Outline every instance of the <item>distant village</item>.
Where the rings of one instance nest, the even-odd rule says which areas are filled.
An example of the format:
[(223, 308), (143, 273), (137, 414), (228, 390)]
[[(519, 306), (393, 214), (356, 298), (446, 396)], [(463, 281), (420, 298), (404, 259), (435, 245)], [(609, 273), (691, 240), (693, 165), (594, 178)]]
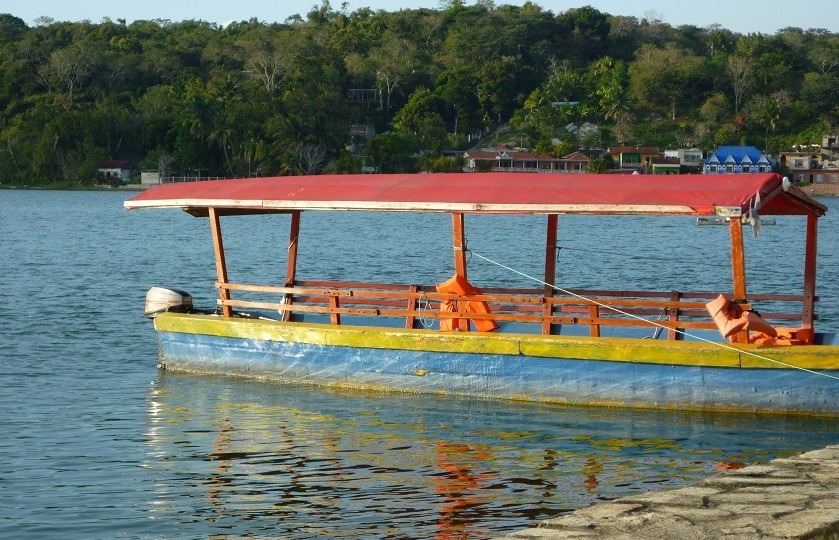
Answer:
[(754, 146), (722, 146), (706, 157), (701, 149), (662, 150), (656, 147), (638, 146), (620, 146), (599, 150), (576, 151), (560, 158), (544, 155), (534, 156), (525, 149), (512, 147), (507, 145), (466, 152), (467, 170), (520, 171), (534, 171), (550, 173), (589, 173), (591, 160), (601, 159), (608, 154), (614, 167), (603, 172), (622, 174), (692, 174), (755, 173), (779, 171), (789, 175), (791, 180), (798, 183), (817, 184), (839, 184), (839, 135), (824, 135), (820, 145), (803, 145), (788, 152), (783, 152), (778, 156), (767, 156)]
[[(534, 155), (527, 149), (504, 144), (496, 147), (462, 152), (465, 172), (485, 171), (532, 172), (540, 173), (571, 174), (592, 172), (590, 165), (593, 160), (605, 160), (614, 166), (600, 172), (611, 174), (688, 174), (757, 173), (779, 171), (798, 184), (835, 185), (839, 190), (839, 135), (828, 134), (823, 136), (821, 144), (803, 145), (777, 156), (767, 156), (754, 146), (721, 146), (707, 157), (702, 150), (694, 148), (667, 150), (645, 146), (619, 146), (602, 149), (579, 150), (559, 158), (547, 154)], [(137, 171), (129, 161), (112, 160), (100, 163), (98, 171), (102, 183), (114, 185), (128, 185)], [(149, 187), (162, 183), (196, 180), (211, 180), (220, 178), (203, 175), (201, 171), (172, 171), (171, 176), (161, 177), (157, 171), (140, 171), (140, 187)], [(374, 168), (361, 168), (364, 173), (376, 173)]]
[[(577, 151), (559, 158), (548, 155), (534, 155), (526, 149), (505, 144), (491, 148), (463, 152), (465, 172), (486, 171), (507, 171), (567, 174), (591, 172), (589, 165), (593, 160), (602, 160), (607, 154), (615, 167), (602, 171), (611, 174), (688, 174), (755, 173), (779, 171), (788, 176), (794, 182), (801, 184), (835, 184), (839, 188), (839, 135), (825, 135), (820, 145), (803, 145), (789, 152), (783, 152), (778, 156), (767, 156), (753, 146), (721, 146), (708, 156), (696, 148), (665, 150), (650, 146), (618, 146), (600, 150)], [(135, 170), (130, 161), (106, 161), (99, 165), (99, 175), (103, 183), (128, 185)], [(202, 175), (200, 171), (178, 171), (162, 178), (157, 171), (141, 171), (140, 187), (149, 187), (162, 183), (196, 180), (214, 180), (219, 178)], [(376, 172), (372, 169), (361, 172)]]

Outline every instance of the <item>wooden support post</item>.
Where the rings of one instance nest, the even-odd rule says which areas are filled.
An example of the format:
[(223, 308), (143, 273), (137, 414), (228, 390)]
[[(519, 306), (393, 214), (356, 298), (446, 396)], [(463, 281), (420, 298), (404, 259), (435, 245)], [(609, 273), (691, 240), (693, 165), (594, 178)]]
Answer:
[[(217, 276), (217, 281), (224, 286), (228, 283), (228, 279), (220, 220), (217, 209), (211, 207), (209, 210), (209, 220), (211, 228), (215, 257)], [(223, 287), (218, 290), (222, 304), (222, 315), (226, 317), (233, 316), (232, 307), (223, 303), (230, 299), (230, 291)]]
[[(742, 222), (739, 216), (731, 216), (729, 221), (730, 225), (731, 251), (733, 282), (733, 293), (735, 301), (747, 301), (747, 290), (746, 279), (745, 256)], [(735, 341), (741, 343), (748, 342), (748, 331), (742, 331), (735, 335)]]
[(815, 313), (816, 270), (817, 248), (817, 216), (811, 214), (807, 216), (807, 222), (804, 269), (804, 288), (802, 312), (802, 328), (813, 328)]
[(599, 319), (600, 310), (599, 312), (599, 306), (595, 304), (589, 305), (589, 317), (592, 321), (590, 325), (590, 337), (600, 337), (600, 325), (593, 322)]
[(410, 314), (417, 311), (418, 304), (418, 300), (416, 296), (415, 296), (418, 291), (418, 286), (414, 284), (409, 286), (409, 296), (407, 306), (407, 310), (409, 314), (406, 318), (406, 324), (405, 328), (409, 329), (413, 329), (415, 325), (415, 321), (416, 317)]
[[(341, 325), (341, 317), (340, 313), (334, 312), (330, 314), (330, 320), (331, 324), (336, 325)], [(339, 298), (336, 296), (329, 296), (329, 302), (330, 308), (336, 310), (340, 307), (339, 302)]]
[[(298, 245), (301, 211), (295, 211), (291, 213), (291, 219), (289, 235), (289, 242), (287, 256), (287, 268), (285, 284), (286, 287), (293, 287), (296, 279), (296, 272), (298, 253)], [(282, 320), (287, 321), (291, 320), (292, 314), (291, 310), (282, 312)], [(285, 294), (282, 303), (290, 305), (293, 301), (293, 296), (289, 294)]]
[[(463, 213), (456, 212), (452, 214), (453, 220), (453, 237), (454, 257), (455, 273), (467, 280), (466, 248), (465, 221)], [(470, 321), (466, 318), (465, 323), (461, 323), (461, 319), (455, 319), (454, 326), (466, 331), (470, 331)], [(462, 309), (463, 303), (455, 301), (459, 313)]]
[[(682, 340), (684, 335), (680, 332), (677, 332), (675, 327), (668, 328), (668, 340)], [(670, 311), (669, 316), (669, 322), (676, 323), (679, 319), (679, 310), (678, 306), (669, 308)], [(670, 300), (673, 302), (678, 303), (681, 298), (681, 293), (678, 291), (671, 291)]]
[(545, 256), (545, 272), (544, 281), (546, 284), (544, 288), (545, 305), (543, 311), (544, 319), (542, 325), (542, 334), (548, 335), (552, 333), (552, 325), (549, 318), (553, 315), (553, 305), (548, 300), (554, 297), (554, 288), (556, 277), (556, 262), (558, 249), (557, 244), (558, 214), (548, 214), (547, 219), (546, 247)]
[(455, 273), (467, 279), (466, 256), (466, 250), (465, 225), (464, 214), (456, 212), (452, 214), (453, 222), (453, 237), (454, 255)]

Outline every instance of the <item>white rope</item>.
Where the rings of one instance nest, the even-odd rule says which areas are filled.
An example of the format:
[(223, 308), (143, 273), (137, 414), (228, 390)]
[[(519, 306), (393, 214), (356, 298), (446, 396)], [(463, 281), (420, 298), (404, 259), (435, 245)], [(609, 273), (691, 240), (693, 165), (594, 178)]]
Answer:
[(470, 251), (473, 255), (494, 265), (558, 291), (624, 315), (664, 329), (671, 330), (690, 338), (736, 352), (750, 356), (769, 362), (836, 380), (839, 380), (839, 376), (836, 376), (797, 366), (743, 349), (738, 348), (725, 343), (718, 342), (658, 323), (602, 303), (594, 299), (583, 296), (544, 281), (481, 255), (473, 251)]
[(423, 290), (420, 294), (417, 305), (418, 319), (422, 325), (425, 329), (431, 328), (433, 324), (433, 320), (426, 317), (423, 314), (424, 311), (429, 310), (430, 303), (427, 297), (425, 297), (425, 293)]

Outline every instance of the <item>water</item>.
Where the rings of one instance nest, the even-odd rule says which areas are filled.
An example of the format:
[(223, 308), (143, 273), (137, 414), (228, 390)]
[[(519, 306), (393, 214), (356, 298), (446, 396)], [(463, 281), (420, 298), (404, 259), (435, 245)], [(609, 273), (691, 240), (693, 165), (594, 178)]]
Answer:
[[(681, 486), (701, 479), (725, 464), (762, 461), (836, 443), (837, 420), (575, 409), (500, 402), (338, 391), (227, 378), (158, 372), (155, 333), (141, 314), (145, 291), (152, 285), (176, 286), (192, 292), (198, 305), (213, 306), (215, 276), (207, 222), (178, 211), (123, 211), (124, 192), (0, 191), (0, 299), (0, 373), (0, 538), (179, 538), (190, 537), (359, 538), (488, 538), (533, 525), (537, 521), (600, 501), (653, 489)], [(593, 287), (621, 283), (623, 288), (728, 288), (726, 227), (699, 227), (684, 220), (621, 220), (560, 217), (561, 283), (569, 287)], [(451, 274), (450, 219), (376, 215), (375, 235), (368, 240), (359, 215), (304, 216), (299, 277), (438, 282)], [(285, 274), (286, 216), (263, 220), (225, 219), (232, 280), (280, 282)], [(471, 250), (539, 277), (543, 251), (542, 219), (466, 219)], [(791, 243), (787, 237), (802, 225), (793, 218), (763, 229), (759, 240), (748, 239), (750, 289), (772, 292), (800, 286), (803, 231)], [(839, 199), (821, 199), (832, 208), (822, 221), (819, 278), (821, 327), (839, 328), (839, 285), (833, 278), (839, 269)], [(472, 258), (469, 269), (472, 282), (532, 286), (524, 279)], [(326, 238), (314, 239), (313, 229), (327, 230)]]

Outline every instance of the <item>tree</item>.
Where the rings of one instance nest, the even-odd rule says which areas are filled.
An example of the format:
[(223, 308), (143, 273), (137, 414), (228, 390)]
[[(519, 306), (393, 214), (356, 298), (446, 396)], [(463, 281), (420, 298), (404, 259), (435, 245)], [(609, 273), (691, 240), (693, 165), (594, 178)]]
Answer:
[(826, 74), (816, 73), (806, 73), (804, 78), (801, 90), (801, 101), (806, 105), (806, 109), (809, 114), (818, 114), (830, 111), (839, 103), (839, 73), (830, 73)]
[(374, 165), (382, 172), (406, 172), (416, 170), (416, 160), (415, 155), (418, 149), (417, 139), (411, 135), (402, 133), (389, 133), (375, 136), (367, 141), (364, 151), (364, 155), (370, 156)]
[[(665, 146), (690, 140), (706, 149), (721, 142), (736, 144), (763, 138), (767, 146), (785, 144), (794, 139), (810, 140), (839, 123), (839, 36), (830, 31), (787, 28), (774, 35), (740, 35), (720, 27), (670, 26), (652, 12), (644, 19), (608, 15), (588, 6), (554, 15), (529, 1), (518, 7), (498, 2), (447, 0), (437, 9), (384, 10), (333, 8), (328, 1), (318, 1), (308, 14), (280, 24), (248, 20), (223, 27), (202, 21), (139, 20), (132, 22), (57, 22), (45, 17), (29, 27), (17, 17), (0, 13), (0, 175), (5, 183), (87, 182), (90, 166), (100, 157), (141, 161), (164, 152), (184, 167), (197, 167), (212, 175), (255, 175), (276, 171), (291, 173), (354, 169), (346, 148), (354, 124), (374, 124), (379, 133), (366, 152), (384, 170), (415, 170), (418, 155), (429, 156), (428, 167), (441, 168), (444, 162), (431, 158), (435, 150), (465, 146), (467, 140), (507, 122), (541, 149), (550, 152), (553, 139), (567, 139), (588, 146), (616, 141)], [(376, 98), (359, 101), (347, 98), (358, 88)], [(579, 128), (585, 121), (604, 125), (586, 133)]]
[(477, 75), (462, 67), (445, 69), (436, 80), (435, 92), (446, 104), (446, 111), (444, 118), (452, 124), (454, 133), (467, 132), (473, 132), (481, 128), (481, 115), (477, 92), (478, 82)]
[(817, 46), (810, 50), (808, 55), (809, 59), (817, 71), (822, 75), (827, 75), (839, 69), (839, 36), (831, 36), (827, 43)]
[(442, 117), (445, 110), (445, 103), (439, 95), (424, 87), (420, 87), (410, 96), (406, 104), (397, 113), (394, 118), (394, 122), (397, 127), (415, 133), (419, 131), (426, 117), (430, 115), (436, 115), (442, 124)]
[(483, 110), (491, 115), (500, 124), (503, 119), (512, 113), (515, 103), (515, 99), (519, 92), (518, 80), (520, 79), (520, 70), (513, 58), (509, 57), (505, 57), (485, 63), (480, 71), (480, 81), (477, 92), (479, 102)]
[(81, 90), (92, 68), (92, 53), (89, 49), (82, 47), (70, 47), (52, 52), (47, 62), (38, 67), (38, 74), (42, 81), (49, 91), (66, 91), (68, 104), (72, 106), (75, 93)]
[(692, 142), (695, 147), (706, 150), (710, 149), (711, 144), (710, 143), (712, 132), (711, 126), (707, 123), (698, 123), (694, 126), (693, 133), (693, 137)]
[[(0, 149), (0, 178), (15, 179), (23, 179), (21, 165), (15, 155), (15, 147), (18, 143), (18, 135), (16, 129), (11, 128), (4, 130), (0, 130), (0, 144), (6, 147)], [(8, 161), (6, 161), (5, 157), (8, 157)]]
[(176, 162), (175, 156), (163, 148), (159, 147), (149, 153), (143, 163), (145, 168), (153, 168), (157, 171), (158, 179), (161, 181), (170, 176), (172, 168)]
[(628, 68), (624, 62), (614, 60), (605, 56), (590, 66), (591, 76), (594, 85), (593, 96), (598, 105), (605, 121), (616, 120), (621, 114), (629, 112), (628, 91)]
[(597, 158), (595, 159), (591, 159), (587, 164), (587, 172), (594, 173), (598, 174), (606, 172), (608, 167), (605, 159), (601, 158)]
[(752, 84), (752, 64), (748, 59), (742, 56), (730, 56), (726, 64), (726, 70), (730, 78), (734, 96), (735, 104), (734, 111), (735, 115), (739, 113), (739, 108), (745, 94)]
[(207, 137), (207, 143), (212, 146), (222, 149), (227, 168), (231, 176), (236, 176), (230, 161), (233, 150), (233, 129), (229, 127), (224, 127), (221, 125), (217, 125), (211, 129)]
[(785, 108), (789, 106), (791, 102), (790, 96), (787, 91), (779, 91), (770, 96), (762, 95), (755, 96), (749, 103), (746, 108), (746, 115), (750, 120), (764, 128), (765, 145), (764, 150), (768, 152), (768, 141), (770, 132), (774, 132)]
[(715, 93), (708, 97), (699, 109), (699, 113), (701, 118), (710, 123), (715, 124), (722, 122), (730, 116), (730, 103), (726, 97), (720, 93)]
[(736, 48), (736, 55), (748, 58), (751, 75), (761, 87), (761, 91), (767, 93), (779, 90), (793, 83), (794, 79), (791, 75), (794, 65), (799, 62), (789, 45), (781, 35), (769, 36), (761, 34), (751, 34), (738, 40)]
[(255, 80), (259, 82), (267, 96), (273, 96), (285, 79), (294, 54), (293, 37), (291, 32), (284, 31), (279, 33), (273, 32), (251, 32), (248, 38), (240, 43), (244, 51), (245, 60), (244, 65), (246, 73)]
[(259, 130), (252, 130), (244, 135), (240, 144), (238, 145), (236, 157), (245, 163), (248, 176), (257, 176), (265, 172), (263, 164), (268, 155), (268, 144)]
[(427, 88), (420, 88), (411, 95), (406, 104), (394, 117), (394, 123), (397, 131), (409, 133), (417, 137), (423, 146), (437, 152), (441, 150), (446, 137), (446, 131), (443, 116), (445, 105), (440, 97)]
[(28, 28), (25, 22), (20, 18), (7, 13), (0, 13), (0, 43), (5, 42), (12, 42), (18, 40), (20, 36), (24, 34)]
[(318, 174), (327, 163), (327, 151), (324, 145), (320, 144), (310, 144), (298, 144), (292, 147), (290, 151), (297, 156), (299, 169), (304, 175)]
[(390, 118), (391, 99), (397, 87), (404, 83), (409, 76), (414, 70), (412, 53), (415, 45), (398, 37), (391, 32), (386, 32), (383, 37), (381, 46), (371, 52), (371, 60), (375, 68), (375, 80), (377, 85), (386, 101), (382, 105), (386, 118)]
[(611, 26), (607, 15), (590, 6), (570, 9), (556, 18), (558, 28), (556, 34), (559, 48), (570, 58), (575, 65), (582, 66), (596, 59), (605, 55)]
[(669, 110), (670, 118), (675, 120), (678, 106), (691, 95), (693, 90), (702, 78), (703, 59), (671, 46), (661, 48), (645, 45), (637, 52), (635, 62), (629, 67), (630, 92), (640, 102), (654, 110)]
[(633, 125), (635, 118), (630, 114), (621, 114), (616, 120), (613, 130), (613, 134), (620, 144), (625, 144), (632, 136)]

